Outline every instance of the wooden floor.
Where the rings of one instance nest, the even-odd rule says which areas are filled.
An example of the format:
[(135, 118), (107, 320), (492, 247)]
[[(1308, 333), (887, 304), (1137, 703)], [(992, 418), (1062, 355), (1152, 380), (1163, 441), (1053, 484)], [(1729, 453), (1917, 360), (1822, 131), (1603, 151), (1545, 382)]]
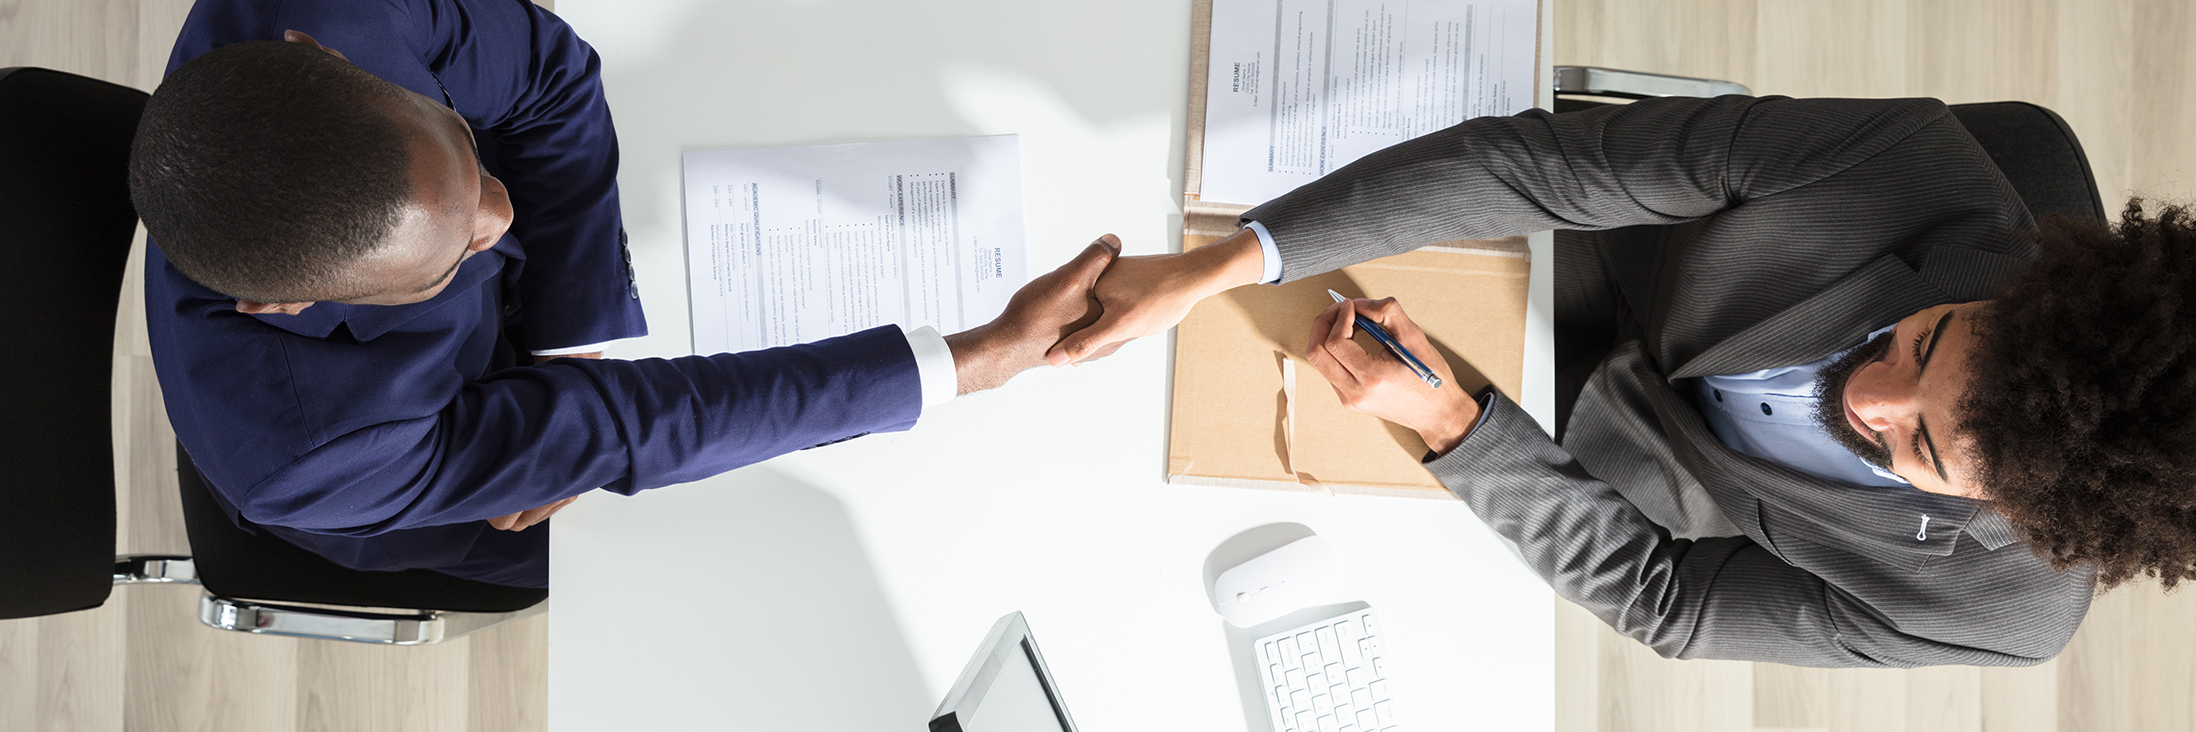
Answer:
[[(1557, 0), (1557, 63), (1598, 65), (1735, 80), (1760, 93), (1799, 96), (1936, 96), (1952, 102), (2019, 99), (2061, 112), (2081, 137), (2110, 208), (2130, 194), (2189, 201), (2196, 162), (2196, 100), (2196, 15), (2188, 0)], [(547, 616), (432, 648), (393, 649), (214, 633), (196, 626), (192, 587), (124, 587), (100, 610), (0, 623), (0, 732), (143, 730), (543, 730)], [(2051, 663), (2028, 669), (1810, 670), (1764, 664), (1664, 661), (1567, 603), (1558, 608), (1558, 726), (1563, 730), (1906, 730), (2196, 730), (2196, 595), (2135, 586), (2101, 598), (2067, 652)], [(188, 0), (0, 0), (0, 67), (36, 64), (148, 89), (157, 79)], [(117, 350), (115, 430), (121, 478), (119, 552), (183, 551), (168, 430), (148, 361), (136, 284), (126, 287)]]

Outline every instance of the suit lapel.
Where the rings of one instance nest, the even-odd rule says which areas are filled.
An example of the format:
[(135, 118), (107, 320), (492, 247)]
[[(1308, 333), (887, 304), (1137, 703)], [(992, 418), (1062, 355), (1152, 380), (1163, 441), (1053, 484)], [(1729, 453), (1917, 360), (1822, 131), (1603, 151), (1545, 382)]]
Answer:
[(1721, 374), (1731, 374), (1810, 362), (1854, 345), (1872, 331), (1927, 307), (1955, 300), (1893, 255), (1885, 255), (1821, 292), (1710, 347), (1669, 373), (1670, 380)]

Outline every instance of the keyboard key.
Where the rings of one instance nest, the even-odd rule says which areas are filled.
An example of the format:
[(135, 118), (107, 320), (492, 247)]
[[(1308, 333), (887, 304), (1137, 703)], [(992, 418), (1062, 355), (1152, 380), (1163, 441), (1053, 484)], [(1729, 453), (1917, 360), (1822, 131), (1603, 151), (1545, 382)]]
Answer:
[(1312, 631), (1306, 631), (1297, 634), (1293, 639), (1301, 653), (1309, 655), (1317, 650), (1317, 641)]
[(1397, 720), (1394, 709), (1395, 705), (1393, 702), (1380, 702), (1373, 707), (1376, 714), (1377, 721), (1384, 726), (1396, 724)]
[(1323, 725), (1331, 724), (1331, 715), (1333, 708), (1330, 698), (1323, 694), (1313, 695), (1311, 707), (1314, 713), (1321, 716)]
[(1387, 689), (1387, 682), (1383, 679), (1381, 680), (1376, 680), (1367, 685), (1367, 689), (1375, 701), (1386, 701), (1389, 697)]
[(1376, 656), (1372, 658), (1371, 666), (1375, 675), (1384, 678), (1390, 676), (1385, 659), (1381, 657)]
[(1308, 731), (1316, 728), (1317, 725), (1315, 716), (1308, 710), (1304, 710), (1296, 713), (1295, 718), (1295, 728), (1299, 730)]
[[(1358, 641), (1357, 644), (1358, 652), (1361, 659), (1368, 658), (1377, 655), (1374, 638), (1366, 638)], [(1363, 664), (1362, 659), (1358, 663)]]
[(1346, 677), (1346, 681), (1350, 687), (1360, 689), (1365, 688), (1371, 679), (1371, 675), (1368, 670), (1358, 667), (1352, 667), (1347, 670)]
[(1314, 673), (1306, 677), (1304, 687), (1311, 690), (1316, 693), (1323, 693), (1329, 685), (1324, 674)]
[(1267, 679), (1276, 683), (1282, 682), (1285, 677), (1285, 671), (1279, 664), (1269, 664), (1267, 667)]
[(1318, 720), (1320, 732), (1339, 732), (1339, 727), (1336, 719), (1332, 715), (1318, 717)]
[(1302, 669), (1286, 670), (1281, 681), (1287, 686), (1293, 689), (1302, 689), (1306, 686), (1304, 682), (1305, 677), (1305, 673)]
[(1328, 688), (1327, 692), (1337, 706), (1348, 704), (1352, 698), (1352, 690), (1347, 686), (1341, 683), (1339, 677), (1331, 677), (1335, 683)]
[(1301, 710), (1310, 710), (1313, 706), (1310, 699), (1310, 693), (1306, 690), (1298, 689), (1291, 692), (1289, 702), (1289, 706)]
[(1360, 615), (1359, 620), (1365, 630), (1366, 635), (1373, 635), (1377, 634), (1374, 615), (1369, 612)]
[(1375, 713), (1370, 709), (1360, 709), (1355, 714), (1355, 720), (1358, 727), (1369, 730), (1374, 729), (1378, 729), (1378, 725)]
[(1337, 643), (1332, 630), (1322, 627), (1315, 632), (1317, 641), (1322, 657), (1329, 662), (1337, 662), (1341, 660)]
[(1275, 644), (1279, 654), (1277, 658), (1281, 659), (1286, 668), (1295, 668), (1299, 666), (1301, 653), (1297, 646), (1293, 637), (1284, 637)]

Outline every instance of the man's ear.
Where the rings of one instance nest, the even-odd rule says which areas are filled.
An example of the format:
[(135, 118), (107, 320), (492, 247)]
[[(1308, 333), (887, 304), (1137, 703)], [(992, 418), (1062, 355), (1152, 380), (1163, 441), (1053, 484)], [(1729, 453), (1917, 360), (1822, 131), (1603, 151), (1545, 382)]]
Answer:
[(285, 30), (283, 34), (284, 41), (308, 46), (326, 52), (348, 62), (347, 56), (336, 50), (323, 45), (311, 36), (303, 32), (294, 30)]
[(296, 315), (306, 308), (312, 306), (315, 302), (271, 303), (266, 303), (239, 299), (236, 303), (235, 309), (240, 313), (249, 314), (277, 314)]

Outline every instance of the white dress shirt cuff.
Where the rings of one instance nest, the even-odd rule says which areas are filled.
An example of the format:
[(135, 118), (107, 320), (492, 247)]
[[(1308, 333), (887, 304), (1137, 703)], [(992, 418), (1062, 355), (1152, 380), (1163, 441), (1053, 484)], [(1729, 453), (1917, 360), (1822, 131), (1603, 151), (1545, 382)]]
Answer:
[(918, 370), (922, 404), (925, 409), (951, 400), (959, 393), (956, 368), (950, 348), (935, 328), (927, 326), (910, 329), (903, 325), (902, 329), (912, 351)]
[(1282, 272), (1282, 261), (1273, 238), (1264, 226), (1256, 221), (1245, 222), (1245, 228), (1252, 230), (1259, 240), (1263, 257), (1263, 272), (1259, 283), (1264, 284), (1273, 284), (1280, 280)]
[(548, 349), (532, 350), (531, 353), (536, 356), (567, 356), (577, 354), (601, 352), (607, 345), (626, 339), (614, 339), (614, 340), (578, 346)]

